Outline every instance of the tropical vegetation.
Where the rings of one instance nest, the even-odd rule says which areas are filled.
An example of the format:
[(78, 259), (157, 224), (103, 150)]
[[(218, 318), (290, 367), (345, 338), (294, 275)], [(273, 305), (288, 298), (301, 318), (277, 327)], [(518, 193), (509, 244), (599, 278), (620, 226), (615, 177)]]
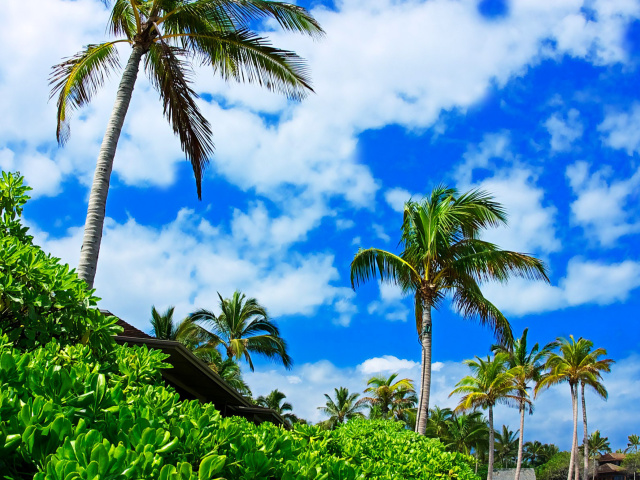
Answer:
[(343, 387), (334, 388), (335, 398), (331, 398), (328, 394), (324, 394), (326, 399), (326, 403), (324, 407), (317, 407), (321, 412), (329, 416), (329, 419), (323, 422), (323, 426), (329, 429), (333, 429), (349, 420), (359, 418), (364, 418), (362, 411), (366, 408), (366, 404), (362, 400), (358, 400), (359, 393), (349, 393), (348, 389)]
[(193, 170), (198, 198), (201, 198), (203, 172), (213, 152), (211, 125), (201, 112), (196, 101), (199, 96), (192, 86), (193, 60), (210, 67), (224, 79), (251, 82), (282, 93), (293, 99), (301, 99), (311, 90), (310, 81), (304, 61), (293, 52), (274, 48), (267, 39), (251, 31), (260, 20), (274, 20), (283, 30), (318, 36), (323, 34), (321, 27), (305, 9), (291, 4), (267, 0), (104, 0), (105, 5), (112, 6), (107, 29), (117, 39), (89, 45), (75, 55), (54, 66), (50, 81), (52, 88), (51, 97), (57, 97), (57, 140), (63, 145), (70, 135), (69, 122), (72, 112), (88, 104), (108, 77), (120, 68), (117, 44), (127, 44), (132, 48), (120, 81), (115, 102), (99, 154), (90, 195), (78, 272), (79, 277), (92, 289), (96, 271), (104, 221), (107, 196), (116, 148), (142, 61), (150, 81), (160, 96), (165, 116), (171, 125)]
[(487, 281), (505, 282), (512, 276), (548, 281), (546, 268), (540, 260), (526, 254), (503, 250), (491, 243), (479, 238), (486, 229), (507, 224), (507, 215), (502, 206), (486, 191), (474, 190), (461, 194), (455, 189), (440, 185), (422, 202), (409, 201), (405, 204), (400, 239), (402, 251), (398, 254), (376, 248), (359, 249), (351, 264), (351, 283), (354, 288), (378, 276), (382, 282), (398, 285), (404, 293), (413, 295), (417, 333), (422, 347), (420, 393), (416, 431), (425, 435), (427, 425), (431, 379), (432, 325), (432, 310), (440, 307), (447, 295), (452, 296), (452, 307), (466, 319), (475, 318), (492, 329), (500, 343), (508, 345), (513, 341), (510, 325), (504, 315), (481, 293), (480, 284)]

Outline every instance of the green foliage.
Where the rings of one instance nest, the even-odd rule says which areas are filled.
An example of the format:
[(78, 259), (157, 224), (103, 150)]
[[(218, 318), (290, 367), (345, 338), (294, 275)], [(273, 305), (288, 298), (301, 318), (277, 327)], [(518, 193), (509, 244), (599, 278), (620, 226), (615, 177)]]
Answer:
[(628, 453), (623, 461), (621, 466), (628, 472), (633, 473), (640, 474), (640, 453)]
[(61, 264), (59, 259), (45, 253), (40, 247), (33, 245), (31, 236), (27, 235), (28, 229), (20, 224), (23, 207), (29, 198), (27, 194), (30, 188), (23, 185), (23, 178), (16, 174), (2, 172), (0, 183), (0, 319), (3, 331), (13, 345), (23, 350), (32, 350), (47, 343), (56, 338), (69, 344), (88, 343), (96, 353), (105, 353), (113, 344), (112, 336), (119, 331), (115, 317), (105, 317), (95, 307), (98, 299), (66, 264)]
[(569, 469), (570, 457), (570, 452), (564, 451), (556, 454), (550, 458), (548, 462), (535, 469), (536, 478), (540, 480), (566, 480)]
[(62, 346), (56, 341), (27, 353), (16, 348), (5, 334), (0, 339), (0, 477), (6, 480), (127, 480), (132, 479), (189, 480), (238, 479), (328, 480), (453, 478), (463, 480), (476, 480), (469, 465), (470, 457), (446, 451), (441, 443), (405, 430), (400, 422), (380, 421), (350, 422), (331, 432), (312, 426), (296, 424), (291, 432), (267, 422), (257, 426), (241, 418), (223, 418), (213, 405), (180, 400), (175, 392), (163, 386), (160, 377), (166, 356), (161, 352), (140, 347), (117, 346), (108, 360), (98, 360), (88, 345)]

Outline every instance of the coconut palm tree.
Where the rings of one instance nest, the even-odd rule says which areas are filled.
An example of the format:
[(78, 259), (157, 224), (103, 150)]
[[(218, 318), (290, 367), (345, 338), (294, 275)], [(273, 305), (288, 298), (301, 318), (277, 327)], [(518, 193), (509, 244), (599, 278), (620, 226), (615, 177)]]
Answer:
[(452, 410), (448, 408), (441, 408), (436, 406), (430, 410), (426, 430), (426, 436), (439, 439), (444, 443), (446, 443), (444, 440), (448, 434), (449, 423), (452, 419), (454, 415)]
[(518, 433), (512, 431), (505, 425), (502, 426), (502, 431), (496, 432), (495, 437), (495, 449), (496, 455), (504, 468), (508, 468), (509, 464), (516, 458), (516, 462), (519, 448), (519, 442), (517, 437)]
[(367, 406), (364, 402), (357, 400), (360, 394), (356, 393), (349, 394), (348, 388), (342, 387), (334, 388), (335, 394), (335, 400), (331, 398), (328, 394), (323, 394), (326, 398), (326, 406), (317, 408), (330, 417), (326, 422), (328, 429), (333, 429), (337, 425), (354, 418), (364, 418), (362, 411)]
[(215, 363), (220, 356), (216, 349), (219, 342), (191, 318), (188, 317), (179, 322), (175, 321), (174, 316), (175, 306), (168, 307), (166, 311), (161, 313), (152, 305), (150, 322), (152, 326), (151, 334), (157, 338), (167, 340), (176, 341), (183, 344), (196, 356), (209, 364)]
[(529, 466), (536, 466), (540, 464), (540, 462), (544, 446), (540, 441), (536, 440), (532, 442), (526, 442), (524, 445), (524, 459)]
[(488, 480), (492, 480), (494, 461), (494, 444), (493, 409), (496, 404), (513, 404), (521, 399), (512, 374), (508, 368), (508, 357), (503, 353), (496, 353), (493, 358), (488, 356), (486, 360), (478, 357), (474, 360), (465, 360), (465, 363), (472, 369), (472, 375), (467, 376), (457, 383), (456, 387), (449, 396), (456, 394), (464, 394), (455, 410), (457, 412), (480, 408), (488, 410), (489, 436)]
[(468, 455), (471, 454), (472, 449), (476, 448), (478, 444), (488, 437), (488, 431), (487, 424), (481, 412), (475, 411), (467, 414), (463, 413), (453, 414), (446, 424), (448, 428), (445, 445), (448, 449)]
[[(544, 362), (547, 356), (553, 347), (553, 344), (549, 344), (541, 349), (537, 342), (529, 351), (527, 343), (528, 328), (525, 328), (521, 337), (515, 341), (512, 346), (496, 345), (492, 346), (493, 352), (502, 352), (508, 354), (508, 363), (515, 380), (519, 394), (522, 399), (518, 403), (520, 418), (520, 425), (516, 467), (515, 480), (519, 480), (522, 466), (523, 456), (524, 422), (526, 408), (527, 404), (523, 399), (528, 398), (529, 384), (530, 381), (537, 382), (541, 377), (542, 372), (544, 368)], [(529, 413), (532, 413), (532, 404), (529, 402)]]
[(492, 329), (500, 343), (508, 344), (512, 342), (511, 328), (507, 320), (497, 308), (483, 296), (479, 286), (485, 281), (505, 282), (513, 275), (534, 279), (548, 280), (544, 264), (534, 257), (520, 253), (501, 250), (497, 246), (479, 238), (485, 229), (507, 224), (506, 212), (486, 191), (474, 190), (460, 195), (456, 189), (438, 185), (423, 202), (409, 201), (405, 203), (400, 243), (403, 250), (398, 254), (375, 248), (360, 249), (351, 264), (351, 284), (354, 289), (363, 283), (379, 276), (381, 281), (399, 285), (405, 294), (411, 293), (414, 298), (417, 333), (422, 347), (422, 369), (417, 431), (423, 435), (426, 429), (431, 379), (432, 325), (432, 310), (441, 307), (447, 294), (451, 294), (453, 307), (466, 319), (475, 318)]
[(629, 452), (633, 451), (633, 453), (638, 453), (638, 449), (640, 446), (640, 436), (633, 434), (635, 435), (629, 435), (628, 438), (628, 444), (626, 450), (625, 448), (625, 453), (629, 453)]
[[(399, 374), (395, 373), (388, 377), (382, 376), (374, 376), (367, 381), (368, 388), (363, 391), (370, 394), (372, 396), (364, 397), (360, 401), (368, 404), (373, 407), (378, 407), (382, 418), (388, 418), (393, 414), (394, 404), (401, 406), (406, 405), (407, 401), (406, 396), (414, 391), (413, 384), (410, 379), (406, 378), (395, 381)], [(397, 397), (399, 392), (401, 392), (401, 396)]]
[(251, 397), (252, 393), (250, 388), (246, 382), (244, 381), (240, 367), (236, 361), (232, 358), (222, 358), (219, 352), (216, 351), (217, 355), (212, 356), (209, 366), (214, 371), (228, 384), (241, 394), (247, 397)]
[(225, 349), (228, 358), (233, 358), (237, 360), (244, 357), (253, 372), (254, 368), (251, 353), (259, 354), (280, 362), (287, 368), (291, 368), (292, 360), (287, 351), (287, 345), (275, 323), (269, 319), (266, 309), (258, 303), (255, 298), (248, 298), (239, 291), (235, 291), (231, 298), (225, 299), (219, 294), (221, 314), (217, 315), (207, 309), (201, 309), (191, 314), (189, 318), (194, 322), (201, 324), (209, 331), (211, 336)]
[[(588, 451), (593, 459), (593, 467), (592, 478), (595, 480), (595, 476), (597, 471), (596, 461), (597, 457), (605, 453), (611, 452), (610, 441), (609, 443), (608, 437), (602, 437), (599, 430), (597, 430), (591, 434), (588, 440), (587, 445)], [(586, 473), (585, 476), (586, 479)]]
[(297, 416), (291, 413), (293, 408), (290, 402), (284, 402), (286, 395), (277, 389), (275, 389), (266, 396), (260, 396), (254, 401), (258, 405), (273, 410), (283, 417), (285, 421), (291, 424), (298, 419)]
[(412, 388), (401, 388), (395, 393), (391, 408), (391, 413), (395, 420), (404, 422), (408, 428), (415, 431), (416, 415), (417, 411), (416, 407), (418, 400), (413, 385)]
[(149, 79), (158, 92), (164, 106), (164, 113), (180, 141), (182, 149), (193, 168), (198, 198), (201, 198), (202, 173), (213, 151), (211, 127), (200, 111), (196, 102), (198, 96), (191, 86), (192, 60), (210, 66), (226, 80), (245, 81), (258, 84), (296, 99), (302, 98), (312, 87), (304, 63), (295, 53), (275, 48), (264, 38), (250, 30), (260, 19), (273, 19), (285, 30), (317, 36), (323, 33), (316, 21), (301, 7), (269, 0), (113, 0), (102, 0), (108, 6), (113, 4), (107, 29), (116, 39), (86, 46), (83, 50), (54, 67), (50, 80), (52, 97), (57, 97), (57, 139), (62, 146), (68, 138), (70, 113), (87, 104), (109, 75), (120, 68), (117, 44), (124, 43), (131, 45), (131, 52), (119, 84), (113, 109), (100, 150), (90, 196), (78, 274), (92, 288), (96, 269), (105, 213), (106, 201), (116, 148), (142, 60)]
[[(535, 390), (536, 395), (543, 389), (562, 383), (569, 383), (571, 394), (573, 414), (573, 430), (572, 445), (568, 476), (568, 480), (571, 480), (572, 473), (578, 476), (578, 463), (577, 456), (578, 444), (577, 437), (579, 385), (583, 383), (590, 386), (603, 398), (607, 398), (607, 392), (601, 382), (601, 372), (609, 370), (613, 360), (599, 358), (606, 354), (606, 350), (600, 348), (592, 350), (593, 342), (580, 338), (576, 341), (571, 334), (570, 339), (558, 338), (554, 345), (560, 351), (549, 353), (545, 366), (548, 370), (536, 385)], [(583, 414), (586, 425), (586, 404), (584, 404)], [(585, 450), (588, 455), (588, 443)]]

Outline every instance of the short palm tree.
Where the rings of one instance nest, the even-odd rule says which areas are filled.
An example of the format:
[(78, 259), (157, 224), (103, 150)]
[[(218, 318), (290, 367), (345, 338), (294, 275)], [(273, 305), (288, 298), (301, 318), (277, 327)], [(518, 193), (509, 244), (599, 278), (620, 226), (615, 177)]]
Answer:
[(120, 67), (117, 44), (124, 43), (131, 45), (131, 52), (117, 91), (115, 103), (100, 150), (90, 196), (78, 274), (92, 288), (96, 269), (105, 213), (106, 201), (116, 148), (142, 60), (149, 79), (160, 95), (166, 116), (192, 166), (199, 199), (203, 172), (213, 151), (211, 126), (199, 110), (196, 101), (198, 96), (191, 86), (192, 61), (211, 66), (214, 73), (219, 73), (223, 78), (256, 83), (295, 99), (302, 98), (311, 88), (304, 62), (295, 53), (275, 48), (249, 29), (262, 19), (273, 19), (285, 30), (317, 36), (323, 33), (319, 25), (303, 8), (285, 3), (266, 0), (102, 0), (107, 6), (113, 4), (107, 29), (117, 39), (86, 46), (83, 50), (53, 67), (51, 97), (57, 96), (57, 140), (63, 145), (69, 135), (69, 120), (71, 112), (89, 103), (106, 78)]
[(532, 442), (526, 442), (524, 445), (524, 458), (528, 466), (539, 466), (542, 455), (543, 449), (543, 445), (540, 441), (536, 440)]
[(181, 343), (195, 355), (208, 363), (212, 363), (219, 354), (216, 349), (218, 341), (214, 338), (203, 328), (188, 317), (179, 322), (175, 322), (174, 315), (175, 307), (171, 306), (164, 312), (160, 312), (152, 305), (150, 322), (152, 326), (152, 335), (159, 339), (175, 341)]
[(275, 323), (271, 321), (265, 308), (259, 304), (255, 298), (248, 298), (239, 291), (235, 291), (231, 298), (224, 299), (219, 293), (221, 314), (217, 315), (208, 310), (201, 309), (191, 314), (189, 318), (193, 321), (204, 326), (216, 340), (226, 351), (228, 358), (240, 359), (244, 357), (253, 372), (254, 366), (251, 353), (259, 354), (280, 362), (287, 368), (291, 368), (292, 360), (287, 351), (287, 345)]
[(494, 444), (493, 409), (496, 404), (514, 404), (520, 400), (513, 376), (508, 369), (508, 357), (503, 353), (498, 353), (484, 360), (477, 356), (475, 360), (467, 360), (463, 362), (472, 369), (472, 375), (467, 376), (457, 383), (456, 387), (449, 395), (462, 394), (462, 398), (455, 410), (457, 412), (480, 408), (488, 410), (489, 434), (488, 475), (486, 480), (492, 480), (494, 461)]
[(364, 417), (362, 410), (366, 408), (365, 403), (357, 400), (360, 394), (356, 393), (349, 394), (348, 389), (344, 387), (334, 388), (335, 394), (335, 399), (332, 399), (328, 394), (324, 394), (326, 398), (326, 406), (317, 408), (330, 417), (326, 422), (327, 428), (332, 429), (339, 424), (342, 424), (351, 419)]
[[(573, 473), (578, 478), (578, 442), (577, 438), (579, 385), (583, 385), (583, 397), (584, 395), (584, 385), (588, 385), (595, 390), (597, 394), (606, 399), (608, 393), (601, 382), (601, 371), (609, 372), (613, 360), (599, 358), (606, 354), (606, 350), (600, 348), (592, 350), (593, 342), (580, 338), (576, 341), (571, 334), (570, 339), (558, 338), (555, 344), (559, 351), (550, 353), (545, 365), (548, 370), (536, 385), (535, 390), (536, 395), (543, 389), (562, 383), (569, 383), (572, 401), (573, 419), (573, 430), (572, 445), (568, 476), (568, 480), (570, 480)], [(586, 405), (583, 398), (583, 415), (586, 430)], [(585, 434), (585, 455), (588, 455), (588, 442)]]
[(285, 421), (286, 421), (290, 424), (297, 420), (297, 416), (291, 413), (293, 408), (290, 402), (284, 402), (286, 395), (277, 389), (275, 389), (266, 396), (260, 396), (254, 401), (258, 405), (273, 410), (283, 417)]
[(209, 363), (210, 368), (214, 371), (228, 384), (241, 394), (247, 397), (251, 397), (252, 393), (248, 384), (244, 381), (240, 367), (236, 361), (232, 358), (224, 358), (216, 351), (217, 355), (213, 355)]
[[(516, 467), (515, 480), (519, 480), (522, 466), (523, 456), (524, 421), (527, 404), (525, 400), (529, 395), (529, 381), (537, 382), (541, 377), (544, 367), (544, 363), (547, 356), (553, 347), (553, 344), (549, 344), (541, 349), (537, 342), (529, 351), (527, 343), (528, 328), (525, 328), (521, 337), (515, 341), (513, 346), (495, 345), (491, 348), (495, 352), (502, 352), (508, 354), (508, 363), (515, 380), (521, 400), (518, 403), (520, 418), (520, 425)], [(529, 402), (529, 413), (532, 413), (532, 404)]]
[[(597, 457), (605, 453), (611, 452), (610, 441), (609, 443), (608, 437), (602, 437), (599, 430), (597, 430), (591, 434), (588, 440), (587, 445), (588, 451), (593, 459), (593, 467), (592, 478), (595, 479), (596, 474), (597, 470), (596, 461)], [(585, 478), (586, 480), (586, 473)]]
[[(409, 378), (406, 378), (395, 381), (399, 374), (395, 373), (388, 377), (382, 376), (374, 376), (367, 381), (368, 388), (363, 391), (371, 396), (363, 397), (360, 401), (379, 408), (382, 418), (388, 418), (393, 412), (394, 408), (394, 404), (401, 406), (407, 403), (406, 397), (408, 393), (414, 392), (413, 384)], [(401, 392), (401, 396), (397, 397), (399, 392)]]
[(417, 411), (416, 407), (418, 400), (413, 386), (410, 388), (401, 388), (395, 393), (391, 408), (391, 414), (395, 420), (404, 422), (408, 428), (415, 431), (416, 415)]
[(448, 293), (452, 295), (453, 306), (465, 319), (476, 318), (494, 331), (500, 343), (509, 344), (513, 341), (509, 323), (499, 310), (483, 296), (479, 286), (486, 281), (506, 282), (512, 275), (548, 281), (545, 265), (534, 257), (520, 253), (502, 250), (495, 245), (479, 238), (485, 229), (507, 224), (507, 216), (503, 208), (486, 191), (474, 190), (460, 195), (456, 189), (439, 186), (422, 202), (409, 201), (405, 204), (400, 243), (403, 250), (398, 254), (375, 248), (360, 249), (351, 263), (351, 282), (353, 289), (379, 275), (381, 281), (399, 285), (404, 293), (413, 295), (414, 299), (417, 332), (422, 346), (422, 369), (417, 431), (422, 434), (426, 432), (431, 378), (432, 325), (432, 310), (440, 307)]
[(452, 410), (448, 408), (441, 408), (436, 406), (430, 410), (426, 430), (426, 436), (439, 439), (446, 444), (445, 439), (448, 433), (448, 425), (454, 415)]
[(502, 425), (502, 430), (497, 432), (495, 435), (495, 453), (504, 468), (509, 468), (509, 466), (515, 459), (517, 463), (518, 450), (519, 450), (518, 446), (519, 442), (517, 438), (518, 432), (513, 432), (506, 425)]
[(481, 412), (475, 411), (467, 414), (463, 413), (455, 414), (448, 420), (447, 425), (448, 429), (445, 444), (448, 449), (469, 455), (474, 448), (488, 438), (488, 431), (487, 424)]

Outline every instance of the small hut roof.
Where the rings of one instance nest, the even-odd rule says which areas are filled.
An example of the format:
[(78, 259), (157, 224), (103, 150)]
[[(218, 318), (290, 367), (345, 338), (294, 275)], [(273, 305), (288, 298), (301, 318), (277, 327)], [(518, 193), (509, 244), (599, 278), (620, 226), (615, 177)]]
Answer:
[[(516, 469), (515, 468), (511, 469), (506, 469), (494, 470), (493, 475), (493, 480), (515, 480), (515, 475)], [(520, 480), (536, 480), (535, 471), (533, 468), (522, 468), (520, 474)]]

